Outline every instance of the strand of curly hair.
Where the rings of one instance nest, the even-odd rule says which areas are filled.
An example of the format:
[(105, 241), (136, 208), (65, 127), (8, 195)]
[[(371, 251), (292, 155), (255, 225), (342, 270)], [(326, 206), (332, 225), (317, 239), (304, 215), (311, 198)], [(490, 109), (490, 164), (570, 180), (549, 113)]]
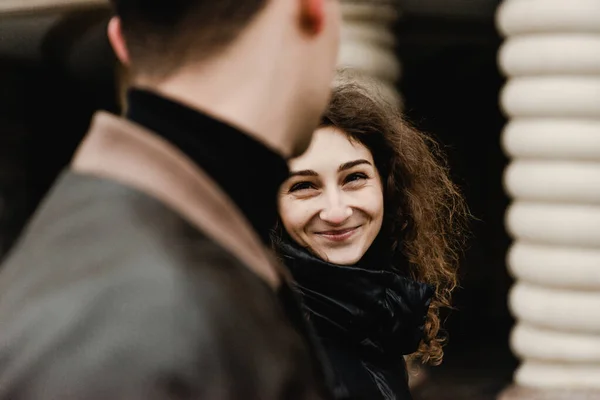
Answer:
[(450, 178), (447, 162), (439, 145), (432, 138), (417, 130), (404, 120), (398, 109), (377, 98), (377, 93), (358, 84), (345, 82), (335, 86), (329, 107), (324, 116), (322, 126), (334, 126), (343, 131), (352, 139), (364, 144), (371, 152), (384, 183), (386, 216), (382, 232), (391, 236), (394, 259), (393, 266), (407, 266), (407, 271), (402, 271), (418, 281), (435, 285), (436, 291), (429, 308), (424, 330), (424, 337), (417, 352), (409, 357), (425, 364), (439, 365), (443, 358), (443, 346), (447, 339), (445, 332), (441, 329), (440, 310), (452, 308), (452, 294), (458, 285), (457, 270), (467, 234), (468, 209), (459, 189)]

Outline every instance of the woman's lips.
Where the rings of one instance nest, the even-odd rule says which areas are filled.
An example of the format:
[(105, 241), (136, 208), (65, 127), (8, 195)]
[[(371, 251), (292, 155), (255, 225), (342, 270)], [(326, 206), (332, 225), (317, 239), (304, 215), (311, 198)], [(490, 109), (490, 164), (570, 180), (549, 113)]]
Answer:
[(317, 235), (331, 241), (337, 242), (341, 242), (346, 240), (353, 236), (357, 231), (360, 226), (345, 229), (317, 232)]

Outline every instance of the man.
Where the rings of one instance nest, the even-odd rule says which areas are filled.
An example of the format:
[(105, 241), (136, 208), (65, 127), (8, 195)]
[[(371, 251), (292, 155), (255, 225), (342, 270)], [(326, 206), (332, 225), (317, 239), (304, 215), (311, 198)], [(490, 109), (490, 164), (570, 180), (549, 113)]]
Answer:
[(328, 399), (327, 376), (280, 268), (270, 260), (267, 249), (269, 230), (276, 220), (276, 192), (288, 173), (285, 158), (300, 154), (305, 148), (328, 100), (339, 38), (340, 11), (336, 0), (112, 0), (116, 15), (109, 24), (108, 36), (119, 59), (129, 69), (134, 88), (129, 93), (126, 119), (99, 112), (68, 170), (62, 174), (1, 269), (0, 278), (0, 399)]

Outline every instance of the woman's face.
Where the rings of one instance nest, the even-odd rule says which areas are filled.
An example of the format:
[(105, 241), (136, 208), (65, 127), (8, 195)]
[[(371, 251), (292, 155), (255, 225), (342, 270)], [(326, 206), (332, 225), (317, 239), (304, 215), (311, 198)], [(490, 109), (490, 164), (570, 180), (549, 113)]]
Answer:
[(333, 127), (325, 127), (317, 130), (307, 151), (301, 156), (290, 161), (291, 175), (282, 186), (279, 196), (279, 212), (284, 227), (293, 240), (302, 246), (307, 247), (317, 256), (332, 263), (340, 265), (349, 265), (357, 263), (372, 244), (381, 229), (384, 211), (382, 183), (371, 153), (366, 147), (357, 142), (351, 142), (343, 132)]

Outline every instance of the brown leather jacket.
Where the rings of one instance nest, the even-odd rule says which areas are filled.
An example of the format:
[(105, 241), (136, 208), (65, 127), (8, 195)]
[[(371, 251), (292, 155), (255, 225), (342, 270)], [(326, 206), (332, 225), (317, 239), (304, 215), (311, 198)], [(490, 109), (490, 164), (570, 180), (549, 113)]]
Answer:
[(0, 399), (130, 399), (329, 399), (319, 357), (312, 344), (309, 329), (289, 316), (288, 304), (283, 307), (280, 294), (289, 289), (284, 272), (272, 259), (243, 216), (216, 184), (179, 151), (154, 134), (117, 117), (102, 113), (95, 117), (90, 132), (75, 156), (71, 169), (63, 173), (3, 265), (0, 274)]

